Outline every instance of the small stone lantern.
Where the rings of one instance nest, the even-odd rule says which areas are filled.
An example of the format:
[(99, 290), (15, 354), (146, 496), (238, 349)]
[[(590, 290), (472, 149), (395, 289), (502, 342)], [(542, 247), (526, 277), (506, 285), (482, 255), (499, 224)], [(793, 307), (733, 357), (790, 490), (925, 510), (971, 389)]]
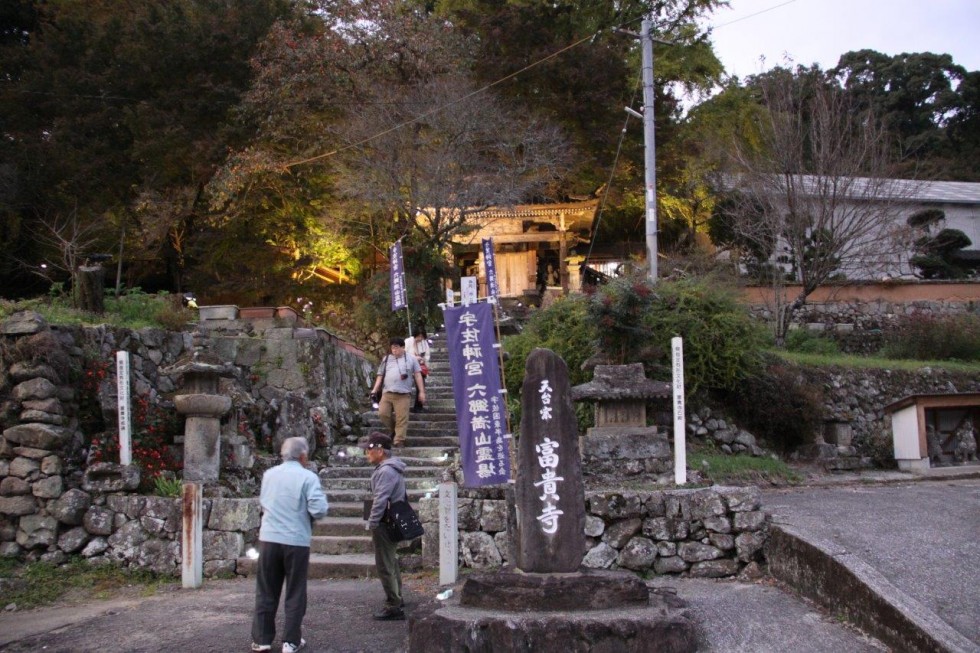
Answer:
[(595, 367), (593, 381), (571, 388), (574, 401), (591, 401), (595, 403), (595, 426), (588, 429), (586, 435), (580, 439), (580, 449), (583, 459), (583, 469), (586, 474), (615, 474), (666, 473), (671, 469), (672, 455), (666, 434), (659, 433), (656, 426), (647, 426), (646, 404), (653, 400), (669, 401), (671, 390), (669, 383), (646, 379), (642, 363), (623, 365), (599, 365)]

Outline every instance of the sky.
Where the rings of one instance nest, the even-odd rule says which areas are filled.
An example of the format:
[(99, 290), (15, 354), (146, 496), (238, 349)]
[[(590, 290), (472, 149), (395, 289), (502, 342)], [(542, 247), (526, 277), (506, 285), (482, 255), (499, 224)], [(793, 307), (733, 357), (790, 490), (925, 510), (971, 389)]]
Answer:
[(971, 71), (980, 70), (980, 0), (730, 0), (730, 8), (717, 11), (710, 20), (715, 51), (729, 73), (743, 78), (785, 63), (785, 56), (790, 56), (795, 64), (808, 65), (817, 62), (822, 70), (834, 67), (844, 52), (869, 48), (892, 56), (905, 52), (951, 53), (954, 62)]

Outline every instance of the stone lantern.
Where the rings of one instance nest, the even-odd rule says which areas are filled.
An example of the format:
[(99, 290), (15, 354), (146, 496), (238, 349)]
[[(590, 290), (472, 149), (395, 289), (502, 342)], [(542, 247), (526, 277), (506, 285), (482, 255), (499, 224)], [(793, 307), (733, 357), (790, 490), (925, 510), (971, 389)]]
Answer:
[[(164, 374), (172, 377), (181, 390), (173, 399), (178, 414), (185, 415), (183, 481), (210, 484), (218, 482), (220, 466), (220, 419), (230, 410), (232, 402), (230, 397), (219, 394), (218, 383), (220, 377), (235, 375), (236, 369), (204, 351), (202, 346), (197, 346), (189, 357), (179, 360), (170, 368), (163, 370)], [(201, 334), (195, 333), (194, 337), (196, 346), (203, 342)]]
[(671, 469), (672, 457), (666, 433), (659, 433), (657, 427), (647, 425), (646, 403), (655, 400), (669, 401), (671, 390), (669, 383), (647, 379), (641, 362), (623, 365), (599, 365), (595, 367), (593, 381), (571, 388), (574, 401), (592, 401), (595, 405), (595, 426), (588, 429), (580, 444), (584, 471), (588, 474), (615, 474), (666, 473)]

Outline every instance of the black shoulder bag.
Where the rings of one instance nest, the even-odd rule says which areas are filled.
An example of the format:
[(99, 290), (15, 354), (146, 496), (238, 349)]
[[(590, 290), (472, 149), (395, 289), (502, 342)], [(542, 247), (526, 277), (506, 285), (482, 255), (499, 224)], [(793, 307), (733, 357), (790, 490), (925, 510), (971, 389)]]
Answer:
[(389, 503), (386, 509), (384, 523), (390, 537), (394, 541), (413, 540), (423, 535), (424, 529), (416, 512), (408, 502), (407, 499)]

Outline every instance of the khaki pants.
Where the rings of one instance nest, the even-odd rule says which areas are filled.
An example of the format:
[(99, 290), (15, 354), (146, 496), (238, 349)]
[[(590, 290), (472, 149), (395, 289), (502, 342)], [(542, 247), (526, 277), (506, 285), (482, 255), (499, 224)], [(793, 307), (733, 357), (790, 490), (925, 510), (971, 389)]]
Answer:
[(401, 591), (402, 587), (399, 564), (396, 551), (397, 545), (390, 537), (384, 524), (382, 523), (372, 531), (372, 540), (375, 554), (376, 570), (385, 593), (385, 606), (391, 608), (400, 608), (403, 603)]
[(379, 417), (386, 430), (393, 435), (393, 444), (397, 446), (406, 444), (411, 394), (384, 392), (379, 405)]

